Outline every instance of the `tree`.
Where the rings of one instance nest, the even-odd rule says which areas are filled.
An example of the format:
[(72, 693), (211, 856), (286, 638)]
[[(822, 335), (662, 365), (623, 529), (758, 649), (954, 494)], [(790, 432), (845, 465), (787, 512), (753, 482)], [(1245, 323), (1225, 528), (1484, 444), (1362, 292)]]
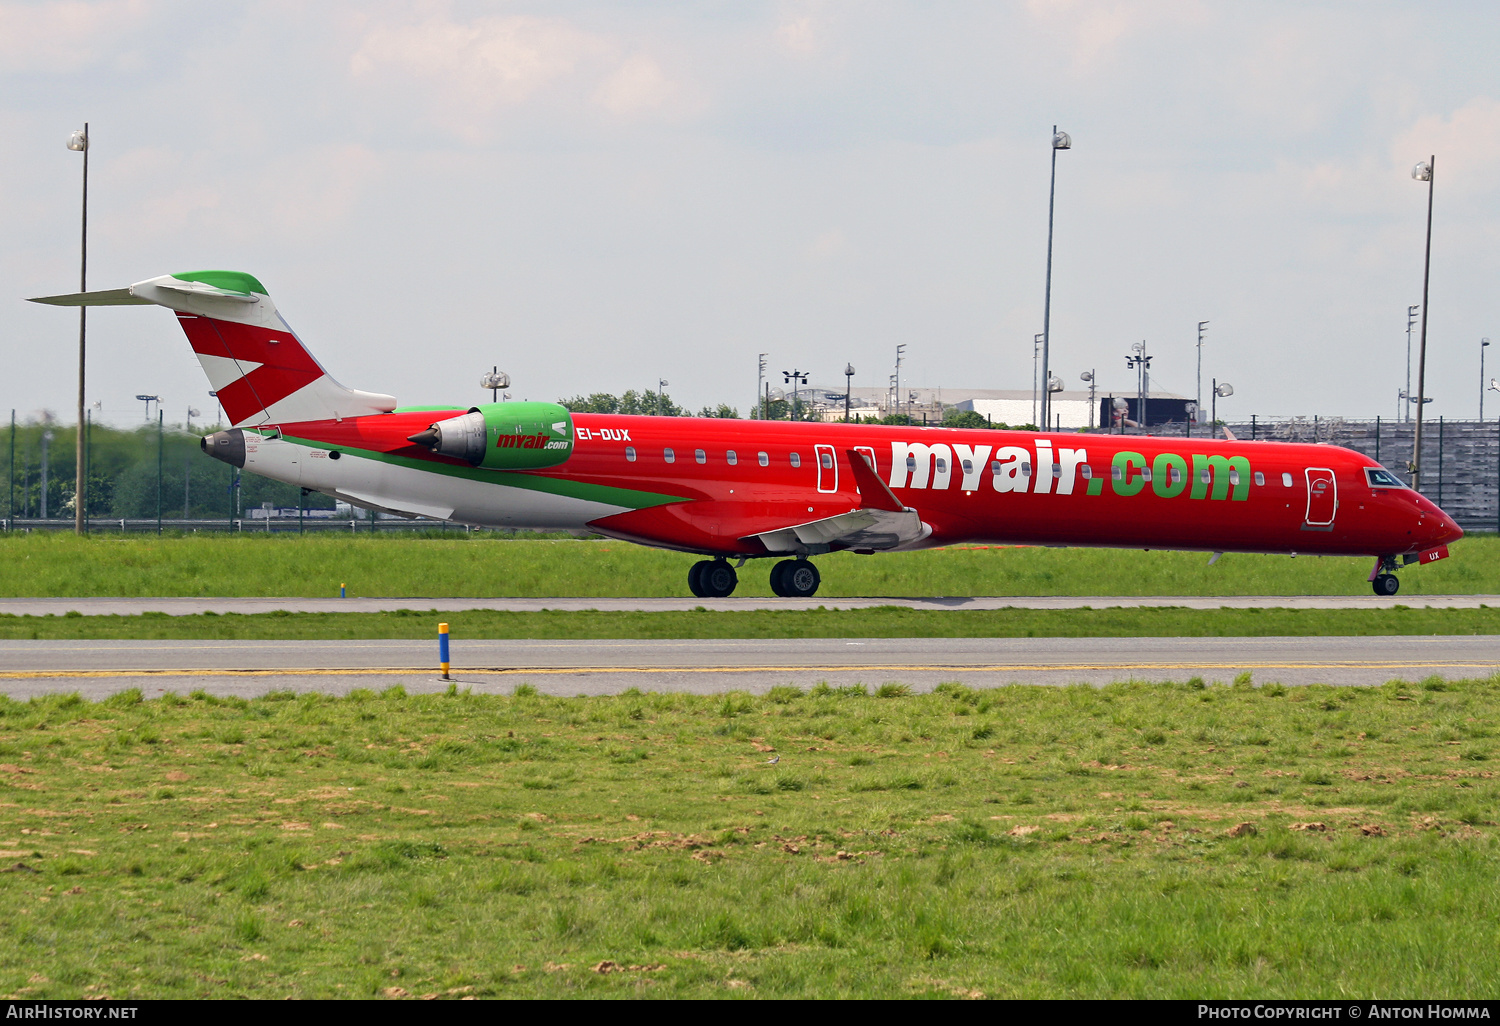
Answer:
[(955, 408), (949, 408), (945, 413), (942, 423), (944, 427), (963, 428), (988, 428), (992, 426), (985, 416), (976, 411), (970, 410), (961, 411)]

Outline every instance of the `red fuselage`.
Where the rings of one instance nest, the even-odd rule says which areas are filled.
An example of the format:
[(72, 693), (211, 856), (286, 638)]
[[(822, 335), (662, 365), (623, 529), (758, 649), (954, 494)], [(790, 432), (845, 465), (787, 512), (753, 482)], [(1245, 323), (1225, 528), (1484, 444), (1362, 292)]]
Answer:
[[(900, 504), (916, 511), (931, 533), (904, 549), (970, 542), (1386, 556), (1418, 553), (1456, 540), (1463, 532), (1435, 504), (1406, 487), (1376, 486), (1366, 469), (1380, 466), (1361, 454), (1336, 446), (1122, 435), (609, 415), (574, 413), (575, 444), (571, 456), (557, 467), (527, 472), (538, 477), (657, 495), (657, 502), (587, 522), (600, 533), (655, 546), (726, 557), (768, 555), (756, 535), (847, 513), (867, 501), (856, 486), (851, 459), (863, 454)], [(394, 414), (285, 426), (286, 433), (422, 461), (456, 463), (407, 442), (408, 433), (463, 410)]]

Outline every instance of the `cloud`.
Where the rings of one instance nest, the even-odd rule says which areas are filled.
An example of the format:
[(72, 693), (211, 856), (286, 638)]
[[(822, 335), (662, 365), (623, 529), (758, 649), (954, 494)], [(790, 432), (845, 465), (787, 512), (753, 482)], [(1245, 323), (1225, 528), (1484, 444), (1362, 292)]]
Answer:
[(1200, 5), (1194, 0), (1151, 0), (1028, 0), (1027, 11), (1035, 22), (1050, 29), (1063, 38), (1075, 72), (1095, 71), (1111, 64), (1129, 39), (1143, 34), (1154, 25), (1198, 20)]
[(413, 85), (426, 96), (431, 119), (470, 140), (486, 135), (486, 126), (507, 111), (535, 105), (581, 114), (602, 110), (617, 118), (635, 118), (652, 112), (683, 113), (700, 109), (701, 101), (668, 73), (654, 56), (636, 52), (611, 36), (582, 29), (567, 19), (524, 15), (480, 17), (466, 21), (439, 14), (414, 24), (377, 24), (364, 34), (351, 58), (348, 70), (358, 83), (410, 92)]
[(1500, 162), (1500, 102), (1485, 95), (1472, 99), (1446, 116), (1432, 115), (1421, 118), (1392, 142), (1391, 155), (1396, 164), (1407, 168), (1436, 154), (1437, 188), (1464, 196), (1493, 192), (1498, 187), (1494, 169)]
[(678, 97), (678, 87), (665, 73), (656, 61), (644, 55), (637, 55), (629, 58), (599, 86), (594, 95), (598, 103), (616, 115), (632, 116), (673, 106)]
[(43, 4), (0, 3), (0, 73), (12, 74), (23, 72), (64, 73), (79, 71), (118, 53), (121, 35), (131, 28), (145, 23), (152, 9), (144, 0), (106, 0), (94, 4), (75, 1)]

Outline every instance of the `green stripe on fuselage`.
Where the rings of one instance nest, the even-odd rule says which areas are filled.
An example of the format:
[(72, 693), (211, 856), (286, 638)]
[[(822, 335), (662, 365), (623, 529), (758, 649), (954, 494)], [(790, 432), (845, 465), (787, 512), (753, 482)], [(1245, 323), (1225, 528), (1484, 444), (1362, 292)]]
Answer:
[[(418, 459), (286, 435), (281, 440), (311, 448), (331, 450), (393, 465), (441, 475), (542, 492), (631, 509), (647, 508), (678, 502), (686, 501), (686, 497), (635, 490), (520, 472), (485, 470)], [(274, 432), (257, 432), (264, 437), (275, 437)]]

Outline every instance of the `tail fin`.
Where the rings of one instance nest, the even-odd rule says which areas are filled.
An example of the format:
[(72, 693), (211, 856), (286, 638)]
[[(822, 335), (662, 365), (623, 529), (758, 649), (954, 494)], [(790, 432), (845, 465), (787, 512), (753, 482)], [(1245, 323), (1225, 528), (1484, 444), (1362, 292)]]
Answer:
[(329, 376), (283, 319), (262, 284), (251, 275), (230, 271), (197, 271), (152, 278), (124, 289), (39, 298), (36, 302), (66, 306), (156, 304), (173, 310), (232, 424), (237, 426), (332, 419), (390, 412), (397, 406), (394, 397), (345, 388)]

